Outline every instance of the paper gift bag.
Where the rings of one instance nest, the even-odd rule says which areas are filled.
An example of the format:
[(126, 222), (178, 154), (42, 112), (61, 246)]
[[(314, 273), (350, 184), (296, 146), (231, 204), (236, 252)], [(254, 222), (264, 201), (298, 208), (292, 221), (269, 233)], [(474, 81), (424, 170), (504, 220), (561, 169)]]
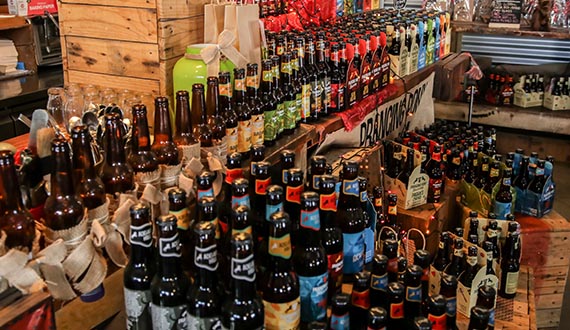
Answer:
[[(259, 20), (259, 6), (256, 4), (251, 4), (249, 5), (243, 5), (235, 6), (236, 35), (238, 40), (236, 46), (240, 52), (247, 59), (249, 63), (256, 63), (261, 66), (261, 32)], [(228, 25), (224, 28), (228, 29)]]
[(224, 17), (226, 2), (218, 2), (204, 5), (204, 43), (212, 43), (217, 44), (219, 35), (224, 29)]
[(224, 30), (230, 31), (234, 35), (236, 36), (236, 40), (234, 44), (234, 47), (239, 50), (239, 43), (240, 45), (238, 33), (237, 12), (237, 8), (238, 6), (234, 3), (229, 3), (231, 4), (226, 4), (224, 12)]

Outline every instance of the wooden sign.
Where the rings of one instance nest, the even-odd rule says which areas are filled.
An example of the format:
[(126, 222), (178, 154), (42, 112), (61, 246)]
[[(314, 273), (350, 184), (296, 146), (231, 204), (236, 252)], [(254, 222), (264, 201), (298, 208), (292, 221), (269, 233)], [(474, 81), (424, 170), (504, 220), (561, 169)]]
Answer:
[(490, 21), (489, 27), (494, 28), (508, 28), (519, 29), (520, 27), (522, 0), (497, 0), (493, 3), (495, 4)]

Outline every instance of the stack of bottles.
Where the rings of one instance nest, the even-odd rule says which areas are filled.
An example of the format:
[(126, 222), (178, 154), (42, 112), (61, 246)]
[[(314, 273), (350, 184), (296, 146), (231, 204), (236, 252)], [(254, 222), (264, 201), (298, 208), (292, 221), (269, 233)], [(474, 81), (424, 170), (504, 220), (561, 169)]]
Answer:
[(552, 110), (565, 110), (570, 109), (570, 77), (552, 77), (548, 85), (544, 94), (544, 106)]

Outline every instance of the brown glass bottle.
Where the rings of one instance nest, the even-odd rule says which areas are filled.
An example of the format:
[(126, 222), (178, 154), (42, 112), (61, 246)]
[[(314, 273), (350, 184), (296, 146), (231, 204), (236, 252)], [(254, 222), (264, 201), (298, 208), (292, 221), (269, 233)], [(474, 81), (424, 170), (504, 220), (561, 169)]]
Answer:
[(273, 146), (277, 137), (278, 127), (278, 122), (277, 111), (278, 101), (273, 92), (274, 89), (273, 84), (273, 79), (272, 60), (264, 60), (262, 63), (262, 81), (261, 85), (262, 91), (262, 98), (264, 117), (264, 144), (267, 146)]
[(123, 138), (123, 131), (121, 128), (122, 122), (119, 115), (115, 113), (110, 113), (105, 115), (105, 134), (104, 139), (105, 157), (105, 161), (102, 168), (101, 178), (105, 186), (105, 190), (107, 194), (123, 193), (134, 189), (134, 175), (132, 167), (126, 161)]
[[(241, 159), (249, 159), (251, 153), (252, 141), (252, 110), (249, 103), (246, 100), (246, 85), (245, 70), (236, 68), (234, 71), (234, 98), (233, 98), (235, 110), (237, 114), (238, 125), (237, 127), (238, 131), (237, 140), (237, 152), (241, 154)], [(228, 150), (228, 155), (230, 154)]]
[(252, 124), (251, 135), (251, 145), (263, 144), (264, 140), (264, 110), (262, 101), (259, 95), (259, 84), (258, 65), (255, 63), (251, 63), (247, 65), (246, 87), (247, 91), (247, 102), (251, 109), (251, 120)]
[(0, 230), (4, 231), (7, 235), (5, 244), (8, 249), (20, 247), (25, 248), (31, 251), (35, 235), (35, 223), (32, 216), (23, 204), (20, 191), (13, 154), (10, 151), (4, 150), (0, 152), (0, 194), (2, 197), (0, 200)]
[(238, 118), (233, 105), (232, 98), (232, 90), (230, 72), (219, 72), (219, 89), (220, 93), (219, 98), (219, 107), (221, 112), (221, 116), (225, 119), (225, 133), (227, 145), (227, 154), (233, 153), (238, 151)]
[(51, 191), (50, 195), (46, 200), (44, 208), (46, 226), (53, 230), (60, 230), (72, 228), (77, 225), (83, 220), (84, 214), (84, 206), (82, 200), (76, 192), (73, 183), (73, 179), (71, 165), (70, 148), (68, 143), (64, 138), (53, 139), (51, 148), (53, 160), (51, 178)]
[(81, 197), (85, 206), (90, 210), (103, 205), (106, 201), (105, 189), (103, 183), (96, 173), (95, 168), (95, 161), (91, 145), (91, 136), (87, 127), (83, 125), (73, 127), (71, 135), (72, 139), (73, 161), (73, 166), (75, 174), (77, 192)]
[(296, 125), (297, 112), (298, 112), (296, 100), (296, 90), (292, 83), (292, 70), (291, 53), (287, 52), (281, 57), (281, 81), (284, 98), (284, 111), (285, 111), (283, 123), (283, 133), (287, 135), (292, 135)]
[(131, 140), (131, 153), (127, 160), (134, 172), (135, 181), (138, 185), (139, 189), (139, 194), (143, 192), (147, 184), (151, 184), (158, 187), (159, 183), (160, 175), (158, 171), (158, 162), (155, 154), (150, 150), (150, 137), (147, 116), (147, 110), (145, 106), (141, 104), (133, 105), (133, 128)]
[(206, 97), (206, 106), (208, 115), (210, 115), (210, 119), (209, 123), (211, 128), (213, 145), (218, 147), (219, 157), (226, 157), (225, 151), (227, 147), (226, 128), (225, 119), (222, 114), (219, 103), (219, 79), (216, 77), (208, 77), (207, 81), (208, 87)]
[(201, 115), (199, 124), (195, 127), (194, 132), (194, 136), (199, 142), (201, 147), (213, 147), (213, 137), (211, 128), (208, 122), (207, 109), (205, 104), (204, 91), (204, 86), (201, 84), (194, 84), (192, 87), (192, 113), (198, 113)]
[(151, 149), (155, 154), (159, 164), (172, 165), (176, 165), (180, 163), (178, 150), (172, 139), (172, 133), (168, 100), (166, 97), (157, 97), (155, 100), (155, 110), (154, 133), (154, 140)]
[(182, 90), (177, 92), (176, 93), (176, 117), (175, 126), (176, 130), (173, 139), (174, 142), (178, 148), (179, 155), (184, 165), (193, 158), (200, 159), (200, 144), (199, 142), (192, 133), (193, 125), (189, 102), (189, 95), (188, 91)]
[(272, 64), (273, 88), (273, 93), (277, 101), (276, 119), (276, 139), (279, 139), (282, 135), (283, 131), (283, 127), (285, 112), (285, 96), (282, 89), (282, 82), (280, 76), (280, 64), (281, 60), (280, 56), (275, 55), (270, 57)]

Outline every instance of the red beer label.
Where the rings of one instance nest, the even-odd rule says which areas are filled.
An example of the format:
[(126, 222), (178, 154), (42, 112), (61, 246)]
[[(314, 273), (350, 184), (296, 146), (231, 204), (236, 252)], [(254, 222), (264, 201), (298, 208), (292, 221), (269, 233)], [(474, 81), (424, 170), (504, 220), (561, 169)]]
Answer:
[(293, 203), (301, 204), (300, 203), (300, 197), (303, 191), (303, 186), (301, 185), (297, 187), (293, 187), (287, 186), (286, 189), (286, 201)]
[(325, 194), (320, 195), (320, 202), (319, 206), (321, 210), (328, 211), (335, 211), (337, 210), (336, 203), (336, 193), (332, 193), (327, 195), (323, 195)]
[(404, 303), (402, 302), (400, 303), (398, 303), (390, 304), (390, 318), (393, 319), (400, 319), (404, 317)]
[(225, 182), (229, 184), (233, 184), (232, 183), (235, 179), (243, 177), (243, 170), (240, 168), (236, 169), (228, 169), (226, 173), (226, 175)]
[(447, 328), (447, 318), (445, 312), (444, 314), (440, 316), (436, 316), (431, 314), (428, 314), (428, 318), (429, 320), (432, 324), (432, 330), (446, 330)]
[(265, 195), (267, 187), (271, 184), (271, 178), (266, 178), (268, 179), (260, 180), (256, 180), (255, 185), (255, 193), (258, 195)]
[(361, 292), (359, 291), (352, 291), (352, 304), (353, 306), (368, 310), (370, 307), (369, 289), (365, 289), (367, 290)]

